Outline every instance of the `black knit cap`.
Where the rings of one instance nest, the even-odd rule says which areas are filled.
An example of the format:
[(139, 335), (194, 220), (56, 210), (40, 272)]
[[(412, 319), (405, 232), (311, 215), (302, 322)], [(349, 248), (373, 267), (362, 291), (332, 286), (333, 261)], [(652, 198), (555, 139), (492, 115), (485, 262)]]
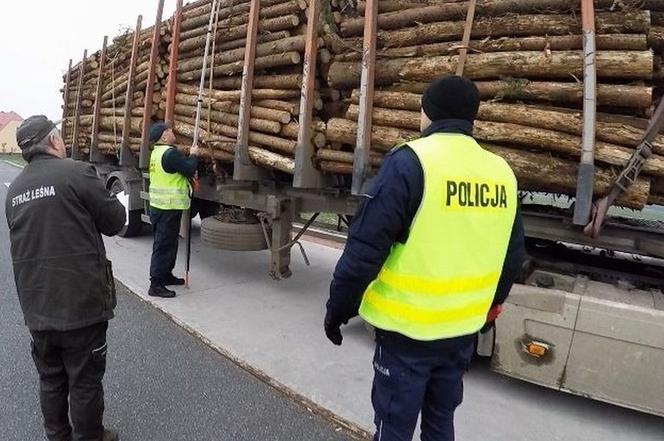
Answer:
[(422, 99), (422, 107), (424, 112), (431, 121), (435, 121), (447, 119), (459, 119), (474, 122), (478, 112), (480, 103), (479, 91), (473, 81), (456, 75), (451, 75), (439, 79), (431, 83), (424, 92)]
[(166, 130), (170, 128), (170, 124), (163, 122), (157, 122), (152, 125), (149, 132), (149, 139), (151, 143), (156, 143), (161, 137)]

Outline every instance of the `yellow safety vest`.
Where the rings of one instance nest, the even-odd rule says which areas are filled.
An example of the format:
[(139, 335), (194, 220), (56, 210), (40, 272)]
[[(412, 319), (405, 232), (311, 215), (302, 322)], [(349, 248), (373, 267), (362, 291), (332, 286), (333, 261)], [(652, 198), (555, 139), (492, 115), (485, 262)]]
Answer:
[(424, 191), (421, 204), (411, 226), (406, 244), (395, 243), (381, 271), (365, 292), (359, 313), (367, 322), (380, 329), (397, 332), (416, 340), (427, 341), (473, 334), (481, 329), (491, 306), (502, 270), (517, 208), (517, 181), (509, 165), (500, 157), (481, 148), (475, 140), (465, 135), (439, 133), (407, 143), (417, 155), (424, 171)]
[(150, 206), (156, 208), (164, 210), (188, 210), (190, 207), (190, 185), (186, 177), (179, 173), (169, 173), (164, 170), (162, 164), (163, 154), (173, 146), (167, 145), (155, 145), (150, 158), (150, 185), (149, 190), (150, 202)]

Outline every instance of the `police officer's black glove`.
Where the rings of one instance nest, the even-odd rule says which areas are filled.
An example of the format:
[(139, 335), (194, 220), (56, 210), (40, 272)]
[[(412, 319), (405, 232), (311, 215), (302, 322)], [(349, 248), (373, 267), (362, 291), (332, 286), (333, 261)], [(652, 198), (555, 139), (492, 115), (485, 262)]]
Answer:
[(335, 345), (340, 346), (342, 343), (343, 338), (341, 333), (340, 328), (342, 321), (334, 318), (332, 314), (328, 311), (326, 314), (324, 322), (324, 327), (325, 333), (328, 339)]

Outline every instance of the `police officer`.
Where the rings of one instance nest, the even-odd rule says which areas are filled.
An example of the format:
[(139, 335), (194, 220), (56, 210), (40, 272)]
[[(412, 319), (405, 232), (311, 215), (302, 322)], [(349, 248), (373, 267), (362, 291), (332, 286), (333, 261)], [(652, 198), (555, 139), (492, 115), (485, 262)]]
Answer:
[(324, 326), (327, 337), (338, 346), (342, 341), (340, 326), (358, 314), (376, 329), (376, 347), (373, 364), (375, 373), (372, 391), (376, 430), (374, 441), (410, 441), (421, 412), (422, 441), (454, 440), (453, 414), (462, 399), (462, 379), (473, 353), (475, 336), (483, 327), (491, 325), (519, 272), (524, 256), (523, 226), (517, 207), (517, 182), (511, 169), (503, 159), (483, 149), (472, 137), (473, 124), (480, 104), (478, 89), (471, 80), (449, 75), (430, 84), (422, 98), (421, 138), (394, 149), (387, 158), (351, 225), (345, 250), (334, 272)]
[(152, 125), (150, 132), (150, 140), (154, 145), (150, 160), (150, 218), (153, 230), (154, 241), (150, 269), (150, 281), (149, 296), (169, 298), (176, 296), (175, 292), (165, 287), (171, 285), (184, 285), (184, 279), (174, 276), (172, 272), (175, 266), (178, 248), (179, 233), (182, 213), (191, 207), (191, 181), (195, 176), (198, 164), (198, 146), (193, 146), (188, 157), (179, 152), (174, 145), (176, 138), (169, 124), (161, 122)]
[(6, 203), (6, 216), (10, 232), (12, 260), (17, 290), (24, 317), (32, 337), (32, 354), (40, 379), (40, 398), (46, 434), (49, 441), (109, 441), (118, 439), (116, 433), (104, 429), (102, 424), (104, 405), (102, 381), (106, 366), (106, 332), (116, 304), (115, 289), (111, 265), (107, 259), (101, 235), (114, 236), (125, 226), (125, 208), (105, 187), (91, 164), (67, 159), (64, 143), (56, 126), (44, 116), (32, 116), (23, 122), (17, 131), (17, 142), (28, 164), (9, 187)]

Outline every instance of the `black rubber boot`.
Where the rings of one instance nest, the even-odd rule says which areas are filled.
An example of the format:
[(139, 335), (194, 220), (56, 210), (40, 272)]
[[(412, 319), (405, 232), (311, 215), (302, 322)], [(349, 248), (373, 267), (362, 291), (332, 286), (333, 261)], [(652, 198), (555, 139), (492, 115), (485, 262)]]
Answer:
[(152, 283), (150, 287), (148, 294), (153, 297), (172, 298), (176, 296), (175, 292), (166, 288), (163, 284), (156, 284)]
[(185, 279), (181, 278), (179, 278), (171, 274), (164, 280), (164, 286), (183, 286), (185, 283)]

